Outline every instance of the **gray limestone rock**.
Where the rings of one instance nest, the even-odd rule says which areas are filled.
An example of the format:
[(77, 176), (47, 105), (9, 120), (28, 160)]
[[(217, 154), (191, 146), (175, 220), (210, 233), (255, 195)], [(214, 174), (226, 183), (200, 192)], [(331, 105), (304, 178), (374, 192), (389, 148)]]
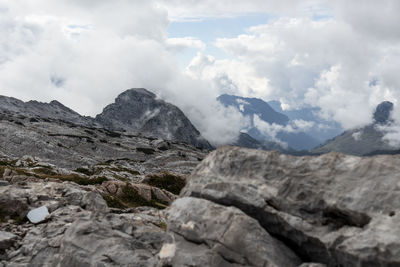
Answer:
[(14, 234), (9, 232), (4, 231), (0, 231), (0, 253), (4, 252), (5, 250), (10, 248), (17, 238), (18, 237)]
[(193, 198), (184, 197), (177, 200), (173, 203), (169, 212), (168, 223), (169, 240), (165, 243), (159, 255), (162, 263), (174, 266), (228, 266), (232, 265), (241, 266), (295, 266), (299, 265), (301, 261), (292, 251), (279, 241), (272, 237), (260, 225), (256, 220), (248, 216), (237, 208), (222, 206), (206, 200)]
[[(305, 262), (323, 263), (329, 266), (400, 266), (400, 218), (397, 213), (400, 208), (400, 174), (397, 167), (400, 163), (400, 156), (380, 156), (365, 158), (332, 153), (316, 157), (295, 157), (274, 152), (225, 147), (213, 152), (196, 168), (180, 196), (202, 198), (224, 206), (234, 206), (256, 220), (266, 231), (289, 247)], [(189, 207), (179, 210), (179, 214), (193, 212), (193, 207)], [(170, 217), (175, 218), (172, 211)], [(208, 221), (203, 221), (203, 226)]]
[(44, 221), (49, 214), (49, 212), (46, 206), (41, 206), (41, 207), (34, 209), (28, 212), (27, 217), (32, 223), (39, 223)]

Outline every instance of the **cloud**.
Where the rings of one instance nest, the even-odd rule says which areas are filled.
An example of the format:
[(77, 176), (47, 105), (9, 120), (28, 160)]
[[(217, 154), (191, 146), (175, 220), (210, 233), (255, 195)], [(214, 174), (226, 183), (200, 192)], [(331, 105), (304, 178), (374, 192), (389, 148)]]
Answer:
[[(24, 100), (35, 99), (45, 101), (56, 99), (83, 114), (92, 115), (100, 112), (102, 107), (111, 102), (122, 90), (134, 87), (144, 87), (155, 91), (164, 98), (180, 107), (206, 137), (216, 143), (231, 140), (245, 122), (239, 113), (219, 106), (214, 99), (221, 93), (280, 100), (288, 110), (306, 105), (320, 107), (325, 118), (337, 120), (347, 129), (370, 122), (372, 110), (384, 99), (395, 103), (393, 118), (400, 122), (400, 82), (398, 75), (400, 56), (399, 2), (395, 0), (366, 1), (288, 0), (283, 1), (261, 0), (238, 1), (152, 0), (147, 1), (131, 0), (48, 0), (22, 1), (0, 0), (0, 94), (14, 96)], [(229, 55), (225, 58), (211, 56), (206, 54), (208, 44), (194, 37), (168, 38), (167, 30), (171, 20), (184, 20), (238, 16), (262, 12), (269, 19), (264, 25), (254, 25), (241, 35), (215, 39), (214, 47), (221, 49)], [(175, 53), (187, 48), (195, 48), (201, 50), (182, 74)], [(299, 122), (296, 128), (307, 127), (305, 123)]]
[[(346, 129), (368, 124), (372, 121), (372, 113), (378, 103), (387, 100), (396, 103), (400, 96), (400, 82), (396, 75), (400, 65), (400, 52), (399, 39), (396, 38), (398, 29), (389, 30), (382, 40), (373, 28), (368, 32), (368, 26), (348, 18), (342, 0), (332, 7), (332, 15), (318, 20), (303, 16), (297, 17), (283, 16), (271, 21), (267, 24), (250, 27), (246, 33), (230, 38), (217, 38), (215, 45), (231, 55), (232, 59), (209, 60), (207, 56), (198, 57), (189, 67), (190, 74), (212, 81), (216, 87), (222, 88), (226, 83), (225, 90), (230, 93), (250, 97), (258, 97), (268, 100), (276, 99), (284, 103), (286, 109), (293, 109), (304, 106), (321, 107), (321, 114), (325, 119), (337, 121)], [(385, 1), (384, 8), (385, 14), (393, 18), (388, 20), (377, 15), (372, 18), (383, 20), (383, 23), (371, 22), (376, 27), (387, 27), (396, 19), (397, 14), (385, 6), (397, 5), (389, 1)], [(400, 108), (396, 105), (394, 117), (400, 120)], [(369, 3), (367, 15), (377, 6)], [(358, 16), (354, 5), (352, 16)], [(367, 23), (367, 17), (359, 20)]]
[(196, 49), (204, 50), (206, 46), (206, 44), (197, 38), (193, 37), (185, 37), (181, 38), (168, 38), (166, 41), (167, 46), (172, 50), (176, 52), (178, 52), (183, 50), (187, 48), (198, 48)]
[(269, 0), (254, 0), (240, 1), (222, 0), (218, 1), (206, 0), (162, 0), (158, 3), (167, 9), (172, 20), (200, 20), (206, 18), (241, 16), (240, 15), (255, 13), (284, 14), (299, 14), (308, 15), (317, 13), (320, 14), (326, 14), (328, 11), (325, 5), (325, 1), (305, 0), (301, 1), (293, 0), (283, 0), (279, 1)]
[(61, 0), (56, 3), (50, 0), (24, 1), (8, 1), (0, 0), (0, 78), (0, 94), (12, 96), (25, 100), (49, 101), (55, 99), (84, 115), (96, 115), (106, 105), (112, 102), (117, 95), (127, 88), (142, 87), (152, 90), (170, 102), (179, 106), (205, 137), (215, 144), (230, 142), (238, 135), (242, 121), (241, 115), (218, 105), (215, 99), (217, 95), (208, 83), (195, 81), (183, 74), (179, 69), (173, 50), (188, 47), (204, 47), (202, 41), (190, 37), (167, 39), (168, 16), (166, 10), (156, 5), (156, 1), (132, 1), (124, 0), (108, 1), (104, 0), (96, 1)]
[(260, 96), (264, 97), (269, 95), (271, 91), (269, 84), (269, 80), (265, 77), (258, 76), (254, 69), (245, 62), (242, 62), (238, 60), (229, 60), (225, 59), (221, 60), (217, 60), (211, 56), (207, 56), (200, 52), (193, 59), (187, 67), (186, 70), (186, 74), (194, 79), (208, 81), (212, 83), (214, 90), (220, 94), (227, 93), (249, 96)]

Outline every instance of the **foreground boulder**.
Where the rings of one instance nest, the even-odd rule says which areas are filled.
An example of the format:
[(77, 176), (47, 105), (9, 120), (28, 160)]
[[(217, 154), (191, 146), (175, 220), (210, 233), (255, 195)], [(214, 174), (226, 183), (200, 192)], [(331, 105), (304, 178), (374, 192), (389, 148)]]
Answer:
[[(206, 200), (188, 197), (179, 199), (171, 206), (168, 228), (170, 234), (169, 238), (170, 242), (166, 242), (161, 250), (160, 257), (164, 265), (181, 266), (230, 266), (235, 265), (258, 266), (297, 266), (300, 262), (299, 258), (289, 249), (279, 241), (269, 235), (260, 225), (256, 220), (248, 216), (238, 209), (233, 207), (226, 207)], [(187, 211), (191, 208), (191, 212)]]
[(400, 162), (400, 156), (381, 156), (365, 158), (332, 153), (316, 157), (295, 157), (274, 152), (229, 147), (225, 147), (212, 152), (193, 172), (181, 194), (183, 198), (174, 203), (170, 211), (168, 229), (170, 239), (166, 241), (159, 255), (161, 260), (177, 266), (221, 266), (229, 264), (241, 266), (294, 266), (301, 263), (311, 262), (335, 266), (400, 266), (400, 173), (398, 169)]

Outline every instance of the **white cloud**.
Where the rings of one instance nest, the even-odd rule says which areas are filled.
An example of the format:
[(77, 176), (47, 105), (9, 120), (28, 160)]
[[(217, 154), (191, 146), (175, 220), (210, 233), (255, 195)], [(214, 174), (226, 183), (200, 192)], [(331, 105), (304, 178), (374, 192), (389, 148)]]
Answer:
[(152, 90), (180, 107), (207, 139), (216, 144), (229, 142), (237, 137), (242, 122), (241, 114), (229, 111), (218, 105), (215, 99), (217, 95), (206, 82), (194, 81), (179, 71), (178, 64), (171, 50), (190, 46), (201, 48), (205, 45), (199, 40), (192, 38), (167, 39), (167, 29), (169, 22), (166, 10), (155, 5), (156, 1), (131, 1), (125, 0), (107, 1), (75, 0), (71, 1), (61, 0), (56, 2), (48, 0), (26, 1), (8, 1), (0, 0), (0, 78), (0, 94), (11, 96), (26, 100), (34, 99), (44, 101), (56, 99), (82, 114), (93, 115), (99, 113), (104, 106), (112, 102), (117, 95), (127, 88), (142, 87)]
[[(214, 98), (223, 92), (251, 97), (260, 97), (266, 100), (278, 99), (288, 108), (295, 108), (306, 104), (321, 107), (323, 116), (339, 121), (344, 127), (349, 128), (368, 123), (371, 119), (371, 113), (379, 102), (387, 100), (395, 103), (393, 118), (400, 122), (400, 108), (397, 100), (400, 96), (398, 73), (400, 66), (400, 32), (399, 1), (389, 0), (375, 1), (371, 0), (339, 1), (313, 0), (302, 1), (292, 0), (279, 1), (265, 0), (233, 1), (189, 0), (151, 0), (147, 1), (131, 0), (46, 0), (24, 1), (0, 0), (0, 94), (14, 96), (24, 100), (35, 99), (45, 101), (56, 99), (81, 113), (93, 115), (101, 111), (101, 107), (111, 102), (122, 90), (133, 87), (144, 87), (154, 91), (180, 107), (206, 137), (218, 144), (225, 138), (231, 140), (244, 123), (239, 113), (229, 111), (218, 106)], [(214, 45), (231, 55), (227, 58), (219, 59), (205, 54), (205, 42), (194, 37), (168, 38), (167, 29), (171, 19), (199, 19), (212, 17), (245, 15), (250, 13), (262, 13), (274, 16), (264, 25), (256, 25), (243, 34), (230, 38), (218, 38)], [(179, 70), (175, 52), (187, 48), (203, 50), (191, 62), (183, 75)], [(298, 122), (297, 128), (308, 127), (302, 122)]]
[(182, 38), (168, 38), (166, 41), (167, 46), (172, 50), (178, 52), (183, 50), (187, 48), (198, 48), (196, 49), (204, 50), (206, 46), (206, 44), (197, 38), (193, 37), (184, 37)]
[(363, 131), (360, 131), (353, 133), (352, 136), (355, 141), (360, 141), (361, 140), (362, 132)]
[[(308, 17), (281, 17), (267, 24), (250, 27), (248, 32), (233, 38), (221, 38), (216, 40), (216, 46), (224, 50), (232, 56), (232, 60), (214, 60), (204, 64), (192, 64), (189, 68), (196, 66), (193, 70), (200, 74), (201, 78), (213, 81), (217, 87), (222, 88), (220, 81), (228, 81), (226, 91), (235, 94), (252, 97), (260, 97), (266, 100), (278, 99), (291, 109), (307, 105), (321, 107), (323, 118), (337, 120), (345, 128), (357, 127), (371, 122), (373, 109), (383, 100), (395, 102), (400, 96), (400, 82), (396, 75), (400, 65), (400, 40), (395, 38), (397, 30), (393, 30), (393, 36), (387, 35), (382, 41), (373, 31), (366, 33), (368, 26), (362, 32), (352, 21), (343, 19), (344, 1), (334, 6), (334, 16), (315, 21)], [(385, 8), (385, 12), (392, 17), (397, 16), (396, 12)], [(400, 119), (400, 108), (395, 107), (394, 117)], [(392, 24), (394, 17), (390, 22), (380, 23), (372, 22), (375, 26)], [(368, 12), (378, 5), (370, 5)], [(357, 16), (355, 5), (352, 15)], [(375, 19), (387, 20), (375, 15)], [(361, 20), (366, 22), (367, 18)]]
[(186, 69), (186, 74), (195, 79), (212, 82), (215, 92), (222, 93), (228, 93), (237, 94), (243, 96), (253, 96), (266, 97), (271, 93), (271, 89), (269, 85), (269, 81), (266, 77), (258, 76), (254, 69), (249, 65), (247, 63), (236, 60), (229, 60), (225, 59), (221, 60), (216, 60), (211, 56), (205, 56), (200, 51), (194, 59), (191, 62)]
[(293, 120), (292, 122), (295, 128), (298, 129), (300, 130), (298, 131), (306, 131), (312, 128), (315, 124), (315, 122), (311, 121), (307, 121), (299, 119), (300, 120)]
[(231, 17), (254, 13), (285, 14), (301, 14), (305, 16), (316, 13), (321, 14), (327, 14), (328, 10), (325, 4), (326, 1), (306, 0), (301, 1), (293, 0), (282, 0), (278, 1), (270, 0), (251, 0), (243, 1), (221, 0), (217, 1), (211, 0), (160, 0), (158, 3), (168, 9), (171, 19), (176, 20), (198, 20), (206, 18), (225, 17)]

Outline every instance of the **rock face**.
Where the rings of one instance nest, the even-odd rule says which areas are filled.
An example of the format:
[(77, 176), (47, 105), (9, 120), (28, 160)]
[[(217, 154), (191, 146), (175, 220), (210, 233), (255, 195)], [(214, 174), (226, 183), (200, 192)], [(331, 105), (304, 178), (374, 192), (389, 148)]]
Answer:
[(173, 105), (156, 98), (156, 95), (144, 89), (131, 89), (124, 92), (117, 97), (114, 103), (105, 107), (102, 113), (96, 116), (96, 121), (107, 129), (137, 133), (147, 136), (151, 136), (169, 140), (182, 141), (201, 148), (211, 148), (211, 145), (202, 137), (197, 129), (191, 123), (180, 109)]
[[(316, 157), (295, 157), (274, 152), (228, 147), (224, 147), (213, 152), (194, 170), (181, 194), (182, 199), (174, 202), (168, 217), (168, 237), (159, 256), (162, 261), (169, 262), (176, 266), (223, 266), (227, 264), (234, 266), (296, 266), (299, 262), (308, 263), (312, 262), (332, 266), (400, 266), (400, 215), (400, 176), (398, 169), (400, 162), (400, 156), (380, 156), (365, 158), (332, 153)], [(321, 266), (319, 265), (305, 264), (301, 266)], [(263, 252), (253, 254), (254, 250)]]
[(386, 123), (390, 122), (390, 116), (393, 109), (393, 103), (388, 101), (383, 101), (385, 102), (380, 103), (377, 107), (373, 117), (376, 124), (377, 123), (382, 124), (388, 124)]
[[(170, 214), (168, 222), (168, 230), (170, 234), (168, 241), (164, 244), (160, 254), (161, 261), (164, 265), (168, 264), (174, 266), (288, 266), (297, 266), (301, 261), (292, 251), (279, 241), (269, 235), (260, 225), (255, 219), (248, 216), (240, 210), (234, 207), (228, 207), (216, 204), (207, 200), (189, 197), (184, 197), (174, 202), (170, 210)], [(175, 253), (167, 253), (164, 251), (173, 249)], [(192, 211), (188, 212), (189, 206)]]

